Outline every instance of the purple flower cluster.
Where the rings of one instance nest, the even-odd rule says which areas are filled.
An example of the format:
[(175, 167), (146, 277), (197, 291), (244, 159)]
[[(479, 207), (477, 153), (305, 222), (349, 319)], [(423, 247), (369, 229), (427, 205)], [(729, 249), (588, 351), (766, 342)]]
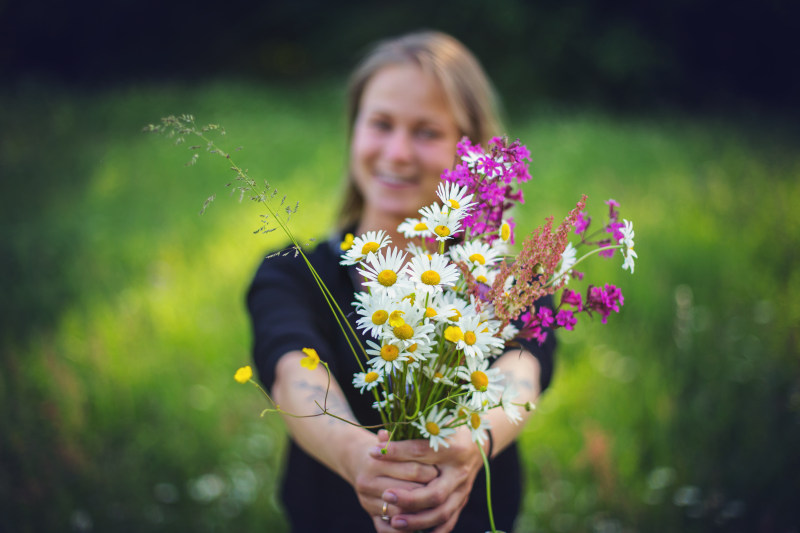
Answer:
[(530, 340), (536, 339), (540, 345), (544, 343), (548, 334), (548, 328), (555, 330), (562, 327), (567, 330), (573, 330), (577, 322), (576, 314), (583, 312), (590, 314), (595, 312), (601, 315), (604, 325), (611, 312), (619, 312), (624, 302), (624, 298), (620, 289), (614, 285), (606, 284), (604, 288), (592, 286), (588, 288), (585, 306), (581, 294), (566, 288), (562, 294), (561, 303), (555, 315), (550, 308), (541, 306), (535, 311), (528, 310), (520, 316), (522, 323), (520, 330), (520, 337)]
[(587, 298), (586, 309), (599, 313), (602, 317), (602, 322), (605, 324), (612, 311), (618, 312), (625, 301), (621, 290), (614, 285), (606, 284), (604, 288), (590, 286)]
[[(575, 233), (581, 235), (582, 243), (590, 245), (596, 245), (601, 248), (618, 243), (624, 238), (621, 230), (625, 225), (620, 220), (618, 208), (620, 204), (612, 198), (605, 202), (609, 207), (608, 220), (602, 229), (607, 233), (612, 234), (611, 238), (603, 238), (593, 242), (589, 241), (586, 235), (588, 229), (591, 223), (591, 217), (582, 213), (578, 220), (574, 224)], [(601, 256), (607, 258), (613, 257), (615, 250), (605, 250), (598, 253)]]
[(468, 187), (477, 206), (463, 222), (464, 227), (470, 228), (472, 236), (485, 235), (488, 242), (494, 241), (497, 232), (504, 221), (503, 214), (516, 203), (524, 203), (522, 191), (515, 186), (531, 179), (526, 161), (531, 161), (530, 151), (517, 140), (509, 144), (506, 138), (494, 137), (489, 144), (489, 151), (485, 152), (480, 145), (473, 145), (465, 136), (458, 145), (457, 152), (461, 162), (454, 169), (445, 171), (441, 177), (445, 181)]

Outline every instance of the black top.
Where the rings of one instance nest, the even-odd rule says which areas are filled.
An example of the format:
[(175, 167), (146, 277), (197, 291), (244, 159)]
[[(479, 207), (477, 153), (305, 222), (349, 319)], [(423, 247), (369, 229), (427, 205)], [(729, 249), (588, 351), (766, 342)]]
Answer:
[[(365, 425), (380, 424), (379, 414), (372, 408), (373, 394), (361, 394), (352, 384), (353, 374), (359, 371), (356, 360), (301, 256), (290, 253), (266, 258), (258, 270), (247, 297), (254, 335), (253, 354), (259, 377), (264, 386), (271, 390), (275, 377), (276, 362), (286, 353), (308, 347), (316, 350), (340, 385), (358, 421)], [(282, 486), (282, 498), (293, 532), (374, 532), (371, 518), (360, 506), (354, 489), (336, 474), (307, 454), (291, 440)], [(493, 511), (497, 528), (510, 532), (519, 509), (522, 489), (517, 447), (514, 443), (491, 461)], [(355, 289), (351, 269), (340, 265), (339, 241), (332, 240), (320, 244), (307, 256), (354, 328), (358, 317), (352, 305)], [(455, 531), (485, 531), (490, 529), (485, 494), (485, 477), (482, 469), (476, 478), (470, 500), (462, 512)], [(540, 347), (536, 342), (523, 344), (536, 356), (541, 366), (541, 391), (549, 385), (553, 369), (554, 336), (550, 334), (546, 343)]]

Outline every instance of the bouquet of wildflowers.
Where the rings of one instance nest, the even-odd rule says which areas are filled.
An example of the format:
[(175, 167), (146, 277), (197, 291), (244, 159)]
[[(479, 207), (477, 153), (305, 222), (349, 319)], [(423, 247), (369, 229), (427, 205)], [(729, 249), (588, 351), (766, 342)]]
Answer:
[[(528, 168), (529, 151), (519, 143), (494, 138), (486, 151), (465, 139), (458, 145), (459, 165), (445, 172), (436, 193), (441, 202), (419, 209), (420, 218), (406, 219), (397, 229), (412, 242), (404, 251), (392, 246), (389, 236), (383, 231), (345, 236), (341, 264), (356, 266), (366, 290), (355, 295), (358, 328), (374, 339), (367, 341), (368, 366), (354, 376), (353, 384), (363, 391), (375, 391), (375, 405), (395, 439), (425, 438), (436, 451), (461, 426), (467, 426), (476, 442), (483, 443), (487, 427), (486, 412), (500, 406), (513, 423), (521, 420), (520, 409), (532, 406), (514, 403), (517, 392), (505, 384), (500, 370), (489, 367), (493, 360), (519, 337), (544, 343), (549, 330), (561, 327), (573, 330), (579, 313), (600, 313), (604, 324), (611, 311), (618, 311), (623, 302), (622, 292), (612, 285), (590, 286), (585, 296), (565, 288), (571, 279), (583, 277), (574, 267), (591, 254), (613, 255), (618, 248), (622, 252), (624, 268), (634, 269), (633, 231), (631, 221), (619, 221), (616, 201), (609, 201), (609, 219), (604, 228), (611, 236), (592, 242), (588, 234), (590, 219), (584, 213), (585, 195), (555, 230), (552, 217), (526, 239), (516, 257), (509, 256), (509, 244), (513, 244), (513, 221), (507, 216), (510, 208), (524, 200), (519, 184), (530, 179)], [(564, 289), (557, 309), (542, 304), (542, 298)], [(581, 245), (598, 246), (579, 259), (576, 253)], [(579, 235), (577, 246), (568, 241), (572, 233)]]
[[(428, 438), (431, 447), (449, 446), (447, 439), (461, 426), (468, 426), (474, 441), (482, 445), (488, 428), (486, 412), (499, 406), (513, 423), (522, 419), (521, 408), (532, 409), (533, 405), (514, 403), (517, 393), (490, 362), (519, 338), (544, 342), (551, 329), (574, 329), (580, 313), (601, 315), (603, 322), (624, 303), (621, 291), (613, 285), (589, 286), (584, 295), (565, 287), (571, 280), (584, 278), (576, 267), (592, 254), (611, 257), (620, 249), (624, 268), (634, 271), (633, 223), (619, 218), (617, 201), (608, 200), (608, 222), (590, 235), (591, 218), (584, 213), (585, 195), (554, 230), (552, 217), (524, 240), (517, 256), (510, 255), (509, 245), (514, 244), (514, 224), (508, 211), (524, 199), (519, 185), (531, 178), (528, 169), (529, 151), (519, 143), (493, 138), (486, 151), (464, 139), (458, 144), (459, 165), (444, 172), (436, 194), (442, 202), (421, 208), (417, 219), (407, 219), (396, 229), (412, 242), (405, 251), (396, 248), (383, 230), (357, 236), (347, 235), (342, 243), (342, 265), (354, 265), (363, 277), (365, 290), (354, 295), (358, 328), (372, 338), (363, 349), (368, 365), (352, 379), (355, 386), (374, 395), (376, 408), (393, 439)], [(174, 136), (178, 145), (192, 135), (203, 142), (189, 147), (195, 152), (188, 164), (195, 164), (201, 149), (226, 159), (240, 184), (234, 189), (267, 207), (259, 232), (268, 233), (268, 218), (275, 222), (292, 241), (294, 254), (302, 256), (346, 337), (350, 325), (289, 228), (288, 220), (298, 207), (284, 206), (285, 195), (276, 209), (271, 203), (278, 193), (266, 183), (263, 189), (208, 136), (213, 132), (225, 133), (218, 125), (196, 126), (192, 115), (163, 117), (160, 125), (148, 125), (144, 130)], [(284, 412), (252, 378), (252, 369), (245, 365), (234, 376), (237, 382), (255, 384), (274, 407), (263, 410), (299, 417), (328, 415), (353, 424), (329, 411), (323, 402), (317, 415), (296, 415)], [(321, 363), (330, 377), (330, 369), (313, 348), (304, 348), (302, 365), (312, 370)], [(492, 521), (487, 457), (479, 445), (487, 470), (487, 501)], [(546, 295), (559, 302), (554, 308), (544, 303)], [(578, 258), (579, 247), (591, 248)], [(569, 242), (572, 234), (577, 235), (576, 243)]]

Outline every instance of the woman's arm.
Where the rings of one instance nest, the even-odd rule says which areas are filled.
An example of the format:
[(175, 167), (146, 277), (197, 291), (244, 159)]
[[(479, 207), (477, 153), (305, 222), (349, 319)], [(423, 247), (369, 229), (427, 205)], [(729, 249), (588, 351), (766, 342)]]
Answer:
[[(434, 527), (433, 533), (445, 533), (453, 529), (472, 489), (475, 478), (483, 464), (481, 454), (466, 428), (461, 427), (449, 441), (450, 447), (441, 447), (437, 453), (433, 451), (426, 440), (402, 441), (389, 443), (386, 455), (374, 450), (370, 452), (373, 459), (386, 462), (399, 461), (414, 461), (437, 466), (440, 472), (439, 476), (424, 487), (411, 491), (396, 485), (383, 493), (383, 500), (390, 503), (391, 522), (394, 528), (402, 530), (418, 530)], [(519, 393), (514, 403), (535, 402), (539, 395), (539, 362), (531, 353), (523, 350), (512, 350), (499, 357), (493, 366), (501, 369), (506, 377), (506, 382), (513, 384)], [(531, 412), (522, 411), (523, 420), (517, 424), (510, 422), (502, 409), (498, 407), (487, 413), (493, 440), (492, 456), (497, 455), (516, 439)], [(488, 438), (483, 450), (488, 453)]]
[[(357, 493), (361, 506), (372, 516), (377, 531), (395, 531), (379, 518), (383, 507), (382, 494), (391, 487), (397, 487), (409, 492), (434, 479), (438, 473), (435, 467), (417, 462), (390, 462), (373, 459), (368, 452), (379, 445), (373, 432), (323, 414), (318, 416), (303, 418), (283, 415), (291, 436), (303, 450), (347, 481)], [(298, 350), (283, 355), (277, 363), (275, 377), (272, 389), (273, 398), (283, 412), (299, 415), (315, 415), (321, 413), (321, 406), (325, 406), (329, 412), (351, 422), (357, 422), (338, 383), (331, 377), (328, 390), (329, 379), (324, 367), (320, 366), (312, 371), (299, 365), (305, 355)]]

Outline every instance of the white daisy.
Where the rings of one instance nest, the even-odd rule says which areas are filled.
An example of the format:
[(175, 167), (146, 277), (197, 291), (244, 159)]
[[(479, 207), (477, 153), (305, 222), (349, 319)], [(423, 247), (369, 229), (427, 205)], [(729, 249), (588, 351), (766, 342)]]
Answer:
[(412, 218), (408, 218), (396, 228), (408, 239), (418, 237), (428, 237), (433, 236), (432, 230), (427, 225), (427, 224), (420, 219)]
[(436, 301), (438, 305), (436, 314), (433, 319), (440, 322), (445, 321), (457, 322), (462, 316), (476, 313), (473, 307), (456, 293), (452, 291), (445, 291)]
[(354, 238), (351, 245), (344, 254), (340, 264), (345, 265), (355, 265), (367, 259), (376, 252), (385, 246), (391, 243), (391, 238), (384, 230), (377, 231), (369, 231), (364, 234)]
[(625, 225), (621, 230), (623, 236), (621, 243), (626, 247), (621, 250), (625, 259), (622, 268), (625, 269), (629, 269), (632, 274), (634, 271), (634, 258), (638, 258), (638, 256), (634, 250), (634, 236), (633, 223), (625, 219), (623, 221)]
[(363, 329), (365, 334), (378, 338), (389, 318), (389, 314), (396, 303), (395, 299), (382, 292), (372, 294), (365, 292), (356, 293), (356, 302), (352, 303), (357, 307), (357, 313), (362, 316), (357, 320), (357, 327), (359, 330)]
[(397, 304), (394, 311), (391, 312), (387, 324), (388, 328), (384, 329), (383, 339), (398, 345), (404, 350), (414, 344), (427, 344), (431, 342), (428, 336), (434, 332), (434, 326), (426, 323), (424, 319), (424, 310), (410, 304), (410, 302), (403, 300)]
[(461, 331), (461, 337), (457, 344), (457, 349), (463, 350), (464, 354), (469, 357), (480, 359), (485, 359), (492, 353), (493, 349), (498, 349), (503, 347), (505, 342), (494, 335), (494, 328), (490, 328), (488, 323), (479, 321), (481, 316), (471, 315), (462, 317), (458, 322), (457, 326)]
[(395, 395), (384, 390), (382, 393), (383, 399), (372, 403), (372, 408), (378, 410), (385, 410), (391, 411), (391, 408), (395, 399)]
[(561, 261), (553, 279), (558, 280), (563, 276), (564, 281), (569, 282), (571, 271), (576, 262), (576, 258), (577, 250), (570, 241), (567, 245), (561, 255)]
[(367, 339), (367, 345), (370, 347), (365, 350), (367, 354), (374, 357), (367, 362), (373, 370), (379, 373), (391, 373), (392, 370), (402, 370), (407, 358), (401, 354), (402, 347), (395, 344), (386, 343), (381, 346)]
[(437, 240), (442, 241), (452, 238), (455, 233), (459, 232), (461, 228), (460, 221), (463, 217), (463, 212), (460, 210), (456, 210), (445, 207), (441, 207), (435, 203), (430, 206), (424, 207), (419, 211), (422, 216), (422, 220), (433, 232)]
[(499, 232), (500, 239), (505, 243), (511, 242), (513, 235), (511, 224), (507, 220), (503, 220)]
[(477, 146), (471, 146), (465, 155), (462, 155), (461, 159), (470, 169), (474, 169), (476, 165), (481, 158), (486, 156), (485, 151), (484, 153), (482, 149), (479, 145)]
[(371, 390), (377, 386), (378, 384), (383, 382), (383, 375), (374, 371), (355, 373), (353, 380), (353, 384), (355, 388), (359, 388), (362, 394), (365, 390)]
[(503, 391), (503, 387), (502, 382), (504, 377), (497, 368), (489, 368), (489, 360), (478, 361), (478, 359), (468, 358), (466, 366), (459, 367), (458, 372), (458, 376), (466, 382), (461, 387), (469, 392), (469, 405), (476, 409), (483, 409), (487, 407), (493, 407), (498, 404)]
[(457, 266), (450, 263), (446, 257), (439, 254), (432, 254), (431, 256), (423, 255), (413, 257), (406, 267), (405, 272), (411, 282), (414, 283), (416, 291), (421, 294), (430, 294), (442, 291), (443, 287), (452, 286), (456, 283), (459, 278), (459, 271)]
[(467, 213), (476, 204), (472, 201), (473, 195), (468, 193), (468, 187), (460, 187), (454, 183), (441, 182), (437, 189), (437, 194), (444, 205), (456, 210), (463, 210)]
[(380, 252), (371, 254), (366, 263), (362, 263), (363, 268), (359, 268), (358, 272), (364, 276), (367, 280), (364, 285), (371, 288), (373, 292), (377, 291), (386, 293), (392, 296), (396, 295), (398, 291), (409, 285), (402, 274), (406, 255), (405, 253), (396, 248), (388, 248), (384, 253)]
[(425, 438), (429, 439), (430, 447), (437, 451), (440, 444), (446, 447), (450, 447), (445, 439), (455, 432), (454, 428), (444, 427), (451, 422), (451, 418), (447, 416), (446, 410), (439, 411), (439, 406), (433, 406), (427, 415), (420, 413), (418, 420), (412, 423), (420, 432)]
[(501, 398), (501, 405), (504, 412), (509, 421), (514, 424), (517, 424), (523, 420), (520, 407), (512, 402), (518, 397), (518, 391), (512, 384), (508, 384)]
[(451, 387), (457, 385), (454, 381), (457, 367), (450, 368), (445, 366), (441, 368), (436, 368), (438, 365), (429, 364), (422, 367), (423, 374), (435, 383), (442, 383)]
[(467, 425), (470, 429), (472, 440), (482, 446), (487, 438), (487, 430), (491, 427), (487, 419), (481, 416), (481, 412), (473, 411), (468, 416), (467, 421)]
[(454, 261), (462, 261), (468, 264), (472, 268), (479, 266), (490, 266), (500, 260), (498, 249), (486, 243), (478, 241), (470, 241), (463, 244), (452, 247), (450, 253)]

